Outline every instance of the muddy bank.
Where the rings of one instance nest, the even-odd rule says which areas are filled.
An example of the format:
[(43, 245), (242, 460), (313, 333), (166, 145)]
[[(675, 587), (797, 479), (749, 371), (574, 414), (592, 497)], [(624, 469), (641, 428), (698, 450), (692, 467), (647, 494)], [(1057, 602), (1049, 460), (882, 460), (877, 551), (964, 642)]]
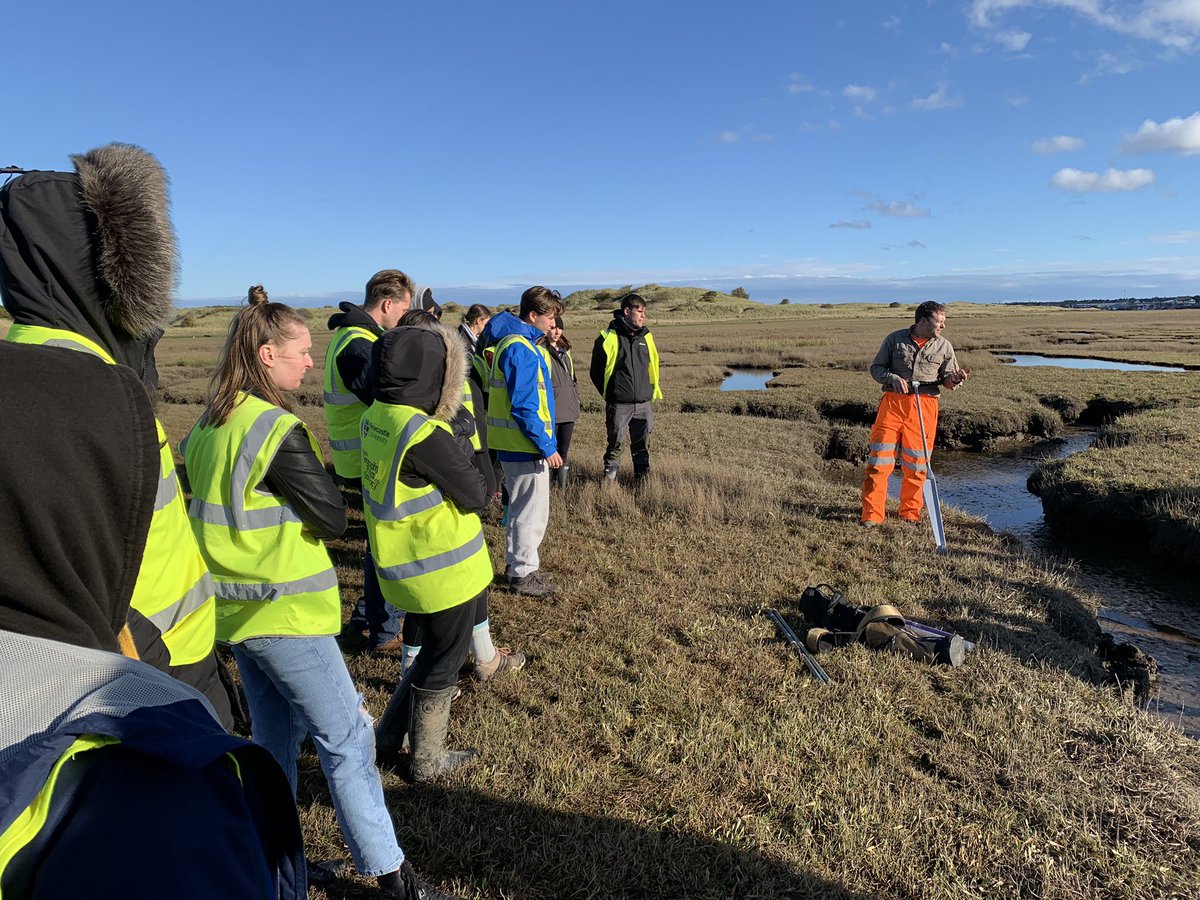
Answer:
[(1126, 416), (1102, 428), (1094, 446), (1078, 454), (1041, 465), (1029, 479), (1029, 490), (1041, 498), (1048, 523), (1058, 530), (1075, 535), (1096, 535), (1121, 538), (1122, 544), (1184, 567), (1200, 569), (1200, 407), (1150, 411)]
[(1172, 564), (1200, 570), (1200, 528), (1194, 516), (1200, 504), (1200, 489), (1174, 489), (1159, 487), (1142, 487), (1098, 482), (1088, 477), (1075, 477), (1076, 466), (1067, 461), (1056, 461), (1042, 466), (1030, 477), (1029, 490), (1042, 500), (1046, 518), (1051, 527), (1078, 536), (1094, 535), (1109, 538), (1120, 536), (1124, 544), (1137, 552), (1145, 551)]

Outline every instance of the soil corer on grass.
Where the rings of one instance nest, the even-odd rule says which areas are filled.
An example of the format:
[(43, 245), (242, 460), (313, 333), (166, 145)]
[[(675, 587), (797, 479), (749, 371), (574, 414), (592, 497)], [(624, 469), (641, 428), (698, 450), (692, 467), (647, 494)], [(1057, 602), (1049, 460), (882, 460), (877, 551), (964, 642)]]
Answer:
[(798, 638), (794, 631), (787, 623), (779, 612), (773, 608), (764, 610), (764, 614), (772, 620), (780, 634), (801, 658), (811, 674), (819, 681), (823, 683), (829, 683), (831, 679), (812, 654)]
[(939, 493), (934, 473), (932, 469), (929, 443), (926, 437), (919, 395), (920, 382), (912, 381), (914, 402), (916, 406), (926, 469), (926, 476), (922, 490), (926, 508), (932, 528), (938, 553), (946, 553), (947, 547)]

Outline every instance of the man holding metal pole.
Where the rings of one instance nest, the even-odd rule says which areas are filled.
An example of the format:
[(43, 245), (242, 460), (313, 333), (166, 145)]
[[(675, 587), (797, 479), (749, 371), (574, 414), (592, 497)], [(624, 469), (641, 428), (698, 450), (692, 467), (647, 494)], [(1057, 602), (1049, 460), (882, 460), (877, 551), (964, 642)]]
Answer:
[(870, 368), (872, 379), (881, 384), (884, 391), (870, 435), (870, 451), (861, 493), (862, 501), (861, 524), (866, 527), (877, 526), (884, 521), (887, 495), (887, 480), (899, 460), (902, 477), (899, 513), (902, 522), (917, 523), (924, 504), (923, 491), (937, 427), (938, 399), (942, 387), (955, 389), (969, 378), (969, 372), (959, 366), (951, 343), (941, 336), (946, 320), (945, 305), (927, 300), (917, 307), (914, 325), (891, 333), (885, 339)]

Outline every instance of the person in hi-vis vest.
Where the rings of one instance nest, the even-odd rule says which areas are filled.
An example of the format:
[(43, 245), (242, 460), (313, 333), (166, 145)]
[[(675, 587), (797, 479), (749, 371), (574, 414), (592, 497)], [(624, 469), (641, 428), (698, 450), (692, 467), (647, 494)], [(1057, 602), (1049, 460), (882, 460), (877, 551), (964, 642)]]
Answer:
[[(294, 799), (279, 765), (263, 748), (226, 732), (202, 693), (138, 660), (126, 617), (150, 536), (160, 479), (160, 447), (150, 401), (133, 370), (67, 349), (0, 343), (0, 541), (4, 560), (0, 572), (0, 718), (0, 896), (25, 900), (118, 896), (131, 900), (235, 898), (302, 900), (307, 896), (302, 838)], [(69, 476), (41, 479), (27, 477), (38, 467)]]
[(506, 524), (506, 568), (500, 580), (517, 593), (535, 597), (550, 597), (559, 589), (541, 568), (539, 550), (549, 519), (549, 472), (562, 466), (554, 431), (554, 398), (548, 350), (538, 344), (562, 310), (559, 293), (538, 285), (522, 293), (519, 318), (506, 311), (493, 317), (483, 331), (482, 344), (493, 351), (487, 402), (488, 442), (502, 465), (508, 497)]
[(339, 537), (346, 528), (345, 503), (322, 463), (319, 446), (309, 428), (291, 412), (287, 394), (298, 388), (311, 365), (311, 336), (302, 316), (286, 305), (270, 302), (261, 285), (250, 289), (249, 302), (233, 319), (205, 411), (186, 439), (183, 451), (193, 495), (188, 513), (217, 588), (217, 638), (232, 645), (247, 696), (255, 741), (267, 748), (283, 768), (294, 793), (298, 781), (297, 759), (301, 742), (311, 735), (339, 822), (358, 874), (376, 878), (386, 896), (445, 897), (427, 886), (421, 889), (398, 844), (375, 761), (373, 722), (347, 670), (335, 638), (342, 619), (336, 571), (321, 539)]
[[(334, 332), (327, 349), (324, 368), (323, 403), (335, 473), (350, 488), (361, 491), (361, 474), (359, 425), (362, 415), (371, 402), (369, 369), (372, 345), (385, 332), (397, 326), (400, 318), (410, 307), (415, 288), (411, 279), (400, 270), (386, 269), (376, 273), (367, 282), (362, 307), (343, 301), (327, 325)], [(384, 603), (368, 550), (363, 563), (363, 594), (342, 633), (347, 641), (357, 640), (365, 633), (369, 649), (375, 653), (396, 653), (401, 647), (401, 619)]]
[[(168, 209), (167, 176), (156, 158), (140, 147), (113, 143), (72, 157), (74, 172), (35, 171), (22, 174), (0, 187), (0, 299), (14, 321), (6, 336), (11, 342), (64, 348), (94, 356), (109, 364), (129, 367), (153, 397), (158, 381), (154, 351), (171, 308), (177, 265), (176, 240)], [(168, 438), (160, 423), (156, 425), (160, 448), (159, 490), (147, 546), (130, 606), (129, 624), (141, 659), (202, 691), (229, 728), (238, 704), (236, 689), (214, 652), (215, 606), (212, 583), (192, 536)], [(42, 467), (35, 476), (44, 479), (69, 479), (71, 474)]]

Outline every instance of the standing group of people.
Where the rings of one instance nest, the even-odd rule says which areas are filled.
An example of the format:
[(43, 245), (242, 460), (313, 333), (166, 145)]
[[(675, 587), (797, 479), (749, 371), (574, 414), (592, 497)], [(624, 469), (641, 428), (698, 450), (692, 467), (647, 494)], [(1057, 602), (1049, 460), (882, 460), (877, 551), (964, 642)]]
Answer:
[[(377, 751), (411, 747), (411, 778), (426, 782), (478, 755), (445, 746), (456, 680), (470, 653), (479, 681), (523, 668), (525, 656), (492, 644), (487, 589), (497, 581), (519, 594), (542, 598), (558, 591), (538, 555), (549, 516), (551, 472), (565, 489), (572, 432), (581, 408), (559, 294), (540, 285), (524, 291), (516, 314), (471, 307), (457, 332), (443, 325), (431, 293), (397, 270), (383, 270), (367, 283), (363, 305), (341, 304), (325, 363), (323, 397), (336, 476), (361, 495), (368, 536), (363, 601), (352, 620), (382, 653), (400, 652), (400, 678), (377, 728), (349, 674), (336, 638), (343, 626), (338, 576), (324, 544), (347, 529), (346, 496), (325, 468), (319, 444), (289, 400), (315, 362), (305, 317), (254, 287), (231, 323), (201, 416), (180, 446), (193, 499), (186, 506), (164, 430), (153, 414), (156, 344), (169, 311), (176, 252), (161, 166), (141, 148), (113, 144), (73, 158), (75, 171), (25, 173), (0, 189), (0, 299), (15, 321), (0, 348), (0, 537), (7, 563), (0, 567), (0, 683), (21, 702), (0, 704), (0, 893), (45, 899), (90, 892), (118, 858), (136, 857), (122, 896), (304, 897), (309, 879), (330, 877), (305, 861), (295, 805), (299, 744), (311, 736), (353, 864), (389, 898), (447, 898), (416, 875), (398, 843), (376, 762)], [(920, 402), (967, 379), (941, 335), (945, 309), (923, 303), (914, 326), (885, 340), (871, 372), (887, 391), (873, 432), (861, 521), (881, 522), (888, 474), (898, 457), (906, 473), (923, 474), (931, 442), (916, 444), (903, 395)], [(615, 480), (622, 447), (630, 444), (636, 480), (650, 472), (651, 402), (661, 397), (658, 351), (645, 322), (645, 299), (629, 293), (594, 345), (589, 375), (607, 410), (604, 479)], [(494, 574), (479, 515), (501, 490), (506, 498), (504, 571)], [(253, 744), (229, 733), (241, 698), (215, 650), (218, 641), (233, 649), (252, 724)], [(906, 478), (899, 514), (910, 521), (920, 510), (920, 482)], [(203, 852), (193, 850), (192, 833), (204, 834)]]
[[(0, 352), (0, 490), (5, 565), (0, 566), (0, 677), (11, 701), (0, 706), (0, 893), (10, 897), (51, 898), (80, 895), (304, 898), (309, 880), (330, 875), (306, 862), (296, 806), (296, 758), (304, 736), (312, 737), (357, 872), (376, 879), (382, 896), (417, 900), (448, 897), (418, 877), (398, 844), (376, 764), (374, 726), (335, 642), (342, 616), (336, 572), (323, 543), (346, 528), (346, 502), (322, 464), (320, 447), (287, 398), (314, 363), (304, 317), (255, 288), (231, 324), (202, 414), (182, 448), (193, 500), (186, 506), (170, 447), (150, 405), (158, 380), (154, 349), (170, 309), (176, 254), (164, 173), (155, 158), (136, 146), (110, 145), (73, 158), (74, 172), (26, 172), (0, 189), (0, 298), (14, 321)], [(234, 648), (252, 724), (253, 744), (230, 734), (239, 694), (215, 651), (218, 640)], [(411, 736), (416, 748), (427, 747), (419, 714)]]
[[(581, 405), (559, 295), (543, 286), (525, 291), (517, 314), (471, 307), (457, 333), (443, 325), (431, 293), (397, 270), (383, 270), (368, 281), (363, 305), (341, 304), (324, 366), (323, 395), (336, 480), (325, 468), (319, 444), (289, 398), (315, 363), (305, 317), (256, 286), (233, 318), (199, 419), (180, 446), (192, 498), (187, 505), (163, 428), (151, 412), (157, 377), (154, 349), (169, 311), (176, 252), (163, 172), (154, 157), (130, 145), (111, 145), (74, 158), (75, 171), (25, 173), (0, 189), (0, 290), (14, 322), (0, 351), (6, 548), (15, 562), (0, 569), (6, 684), (49, 684), (34, 703), (0, 707), (0, 776), (11, 788), (0, 811), (0, 889), (10, 896), (49, 897), (80, 893), (79, 879), (106, 866), (115, 841), (135, 836), (140, 853), (152, 858), (126, 896), (304, 896), (307, 883), (332, 877), (305, 859), (295, 806), (299, 744), (311, 736), (354, 867), (389, 897), (445, 898), (417, 876), (400, 848), (385, 800), (375, 754), (410, 747), (412, 780), (427, 781), (477, 755), (445, 746), (458, 673), (471, 653), (479, 681), (522, 668), (525, 657), (492, 643), (486, 596), (493, 581), (532, 597), (556, 592), (537, 555), (547, 522), (551, 471), (567, 487), (566, 455)], [(608, 476), (631, 428), (637, 478), (648, 472), (649, 400), (658, 394), (658, 357), (644, 324), (644, 300), (631, 294), (596, 346), (605, 361), (592, 377), (610, 407)], [(379, 653), (400, 653), (400, 679), (376, 727), (346, 668), (337, 637), (343, 631), (338, 575), (324, 544), (347, 529), (347, 496), (361, 495), (368, 536), (362, 600), (352, 620)], [(478, 513), (501, 491), (507, 504), (504, 572), (494, 574)], [(179, 823), (210, 829), (224, 865), (181, 853)], [(240, 673), (254, 744), (230, 734), (242, 697), (215, 649), (229, 645)]]

